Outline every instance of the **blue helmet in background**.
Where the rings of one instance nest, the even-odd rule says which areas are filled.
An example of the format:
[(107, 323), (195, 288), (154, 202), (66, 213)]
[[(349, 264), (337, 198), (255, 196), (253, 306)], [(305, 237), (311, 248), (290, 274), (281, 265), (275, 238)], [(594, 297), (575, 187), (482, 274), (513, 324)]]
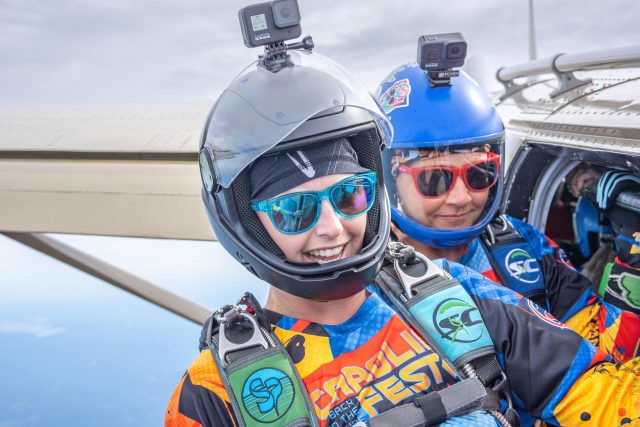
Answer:
[[(479, 235), (493, 218), (498, 210), (503, 184), (503, 175), (501, 166), (504, 144), (504, 127), (486, 92), (463, 71), (448, 86), (432, 87), (426, 72), (415, 63), (401, 66), (391, 73), (379, 86), (376, 97), (382, 109), (388, 116), (394, 128), (394, 136), (390, 149), (383, 150), (383, 163), (385, 170), (385, 183), (391, 200), (392, 218), (398, 228), (413, 239), (430, 246), (440, 248), (454, 248), (463, 246)], [(412, 174), (417, 192), (412, 193), (411, 197), (444, 197), (448, 194), (446, 188), (454, 186), (462, 176), (445, 176), (442, 171), (424, 170), (426, 164), (446, 164), (450, 155), (470, 152), (488, 153), (482, 157), (491, 159), (491, 164), (470, 165), (464, 170), (467, 189), (480, 193), (488, 192), (482, 213), (469, 224), (447, 228), (437, 227), (431, 224), (428, 217), (419, 212), (411, 212), (400, 193), (408, 194), (406, 178), (401, 186), (397, 186), (400, 174)], [(488, 171), (493, 174), (491, 186), (476, 183), (478, 172)], [(412, 167), (418, 164), (422, 170)], [(482, 188), (472, 189), (474, 185)]]
[(589, 259), (595, 252), (598, 248), (602, 235), (612, 235), (613, 233), (611, 226), (605, 223), (599, 210), (589, 198), (585, 196), (581, 196), (577, 201), (575, 210), (572, 216), (574, 232), (577, 244), (581, 254), (585, 259)]

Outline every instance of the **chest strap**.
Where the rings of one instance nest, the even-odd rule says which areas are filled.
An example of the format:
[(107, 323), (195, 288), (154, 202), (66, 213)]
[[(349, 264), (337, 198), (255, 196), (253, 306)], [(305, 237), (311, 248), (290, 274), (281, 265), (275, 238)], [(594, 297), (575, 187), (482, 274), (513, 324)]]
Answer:
[(416, 398), (412, 403), (399, 406), (370, 419), (369, 427), (408, 426), (435, 426), (450, 418), (467, 414), (476, 411), (500, 411), (500, 401), (496, 392), (486, 388), (478, 379), (469, 379), (454, 384), (445, 389)]
[(275, 426), (298, 427), (319, 427), (314, 410), (302, 381), (286, 350), (272, 331), (270, 323), (253, 294), (247, 293), (234, 305), (228, 305), (215, 312), (210, 321), (205, 338), (206, 343), (218, 367), (239, 425), (243, 427), (260, 427)]
[(532, 300), (542, 307), (546, 307), (545, 300), (545, 290), (544, 277), (539, 262), (533, 255), (535, 253), (530, 245), (504, 215), (499, 215), (487, 226), (480, 237), (480, 241), (487, 253), (489, 262), (502, 284)]
[[(463, 395), (468, 399), (465, 413), (481, 409), (487, 397), (499, 394), (509, 402), (509, 410), (504, 415), (498, 409), (486, 408), (502, 426), (518, 425), (517, 413), (512, 409), (508, 381), (495, 355), (495, 349), (489, 333), (483, 321), (479, 310), (472, 298), (459, 282), (411, 247), (397, 242), (390, 242), (388, 250), (387, 262), (383, 267), (376, 282), (381, 290), (404, 318), (445, 362), (451, 365), (462, 380), (459, 387), (470, 392)], [(439, 399), (442, 404), (438, 413), (453, 416), (447, 411), (443, 412), (443, 408), (458, 412), (461, 408), (453, 394), (439, 392), (438, 396), (420, 402), (434, 402)], [(371, 419), (370, 425), (375, 425), (379, 416), (388, 419), (386, 413)], [(406, 406), (407, 415), (419, 413)], [(480, 384), (485, 391), (474, 394)], [(430, 419), (426, 419), (423, 423), (410, 425), (429, 425)]]

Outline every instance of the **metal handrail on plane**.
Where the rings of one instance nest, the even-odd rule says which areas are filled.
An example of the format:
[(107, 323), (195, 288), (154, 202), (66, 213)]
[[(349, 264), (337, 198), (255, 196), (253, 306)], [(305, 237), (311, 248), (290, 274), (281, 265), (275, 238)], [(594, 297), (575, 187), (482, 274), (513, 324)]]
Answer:
[(525, 63), (502, 67), (496, 73), (496, 79), (505, 86), (505, 93), (501, 96), (502, 100), (521, 88), (528, 86), (524, 84), (517, 85), (514, 80), (520, 78), (537, 76), (547, 74), (554, 74), (558, 81), (558, 87), (551, 97), (558, 96), (576, 87), (589, 83), (591, 80), (578, 80), (572, 73), (577, 71), (598, 70), (612, 68), (631, 68), (640, 67), (640, 46), (607, 49), (573, 54), (558, 54), (550, 57), (529, 61)]

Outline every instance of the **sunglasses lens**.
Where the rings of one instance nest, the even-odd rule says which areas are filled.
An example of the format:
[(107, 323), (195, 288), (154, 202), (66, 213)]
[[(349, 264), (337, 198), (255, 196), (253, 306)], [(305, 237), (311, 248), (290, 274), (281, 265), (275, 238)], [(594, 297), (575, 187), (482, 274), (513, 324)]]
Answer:
[(331, 193), (331, 197), (334, 205), (345, 217), (353, 217), (367, 212), (372, 205), (375, 195), (375, 183), (366, 177), (355, 177), (344, 182), (334, 188)]
[(436, 197), (445, 194), (451, 187), (453, 179), (453, 174), (450, 170), (444, 169), (431, 169), (420, 172), (417, 178), (417, 185), (422, 194), (428, 197)]
[(497, 163), (490, 161), (488, 162), (481, 163), (468, 167), (466, 174), (467, 182), (471, 190), (475, 190), (478, 191), (487, 189), (493, 185), (496, 181), (498, 173), (497, 172)]
[(299, 233), (305, 231), (314, 225), (319, 205), (317, 197), (312, 194), (291, 194), (293, 195), (283, 197), (274, 202), (272, 209), (272, 219), (274, 224), (281, 232), (288, 233)]

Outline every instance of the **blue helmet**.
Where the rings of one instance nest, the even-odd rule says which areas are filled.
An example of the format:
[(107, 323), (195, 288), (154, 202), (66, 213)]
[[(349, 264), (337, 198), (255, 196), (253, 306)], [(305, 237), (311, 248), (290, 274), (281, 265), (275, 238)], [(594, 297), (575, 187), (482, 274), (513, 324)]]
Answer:
[[(504, 127), (485, 91), (463, 71), (451, 81), (451, 86), (431, 87), (428, 75), (415, 63), (401, 66), (391, 73), (379, 86), (376, 98), (393, 125), (394, 135), (390, 149), (383, 150), (383, 163), (385, 170), (385, 182), (391, 201), (393, 221), (404, 234), (426, 245), (439, 248), (454, 248), (463, 246), (481, 233), (497, 212), (503, 185), (502, 158), (504, 143)], [(427, 208), (413, 206), (423, 198), (444, 201), (453, 187), (462, 179), (476, 206), (468, 213), (455, 214), (453, 206), (446, 221), (439, 215), (430, 216)], [(414, 191), (406, 175), (412, 175)]]
[(589, 198), (585, 196), (581, 196), (577, 201), (575, 210), (572, 216), (574, 233), (579, 251), (585, 259), (589, 259), (595, 252), (599, 244), (602, 235), (612, 235), (613, 232), (610, 225), (604, 223), (603, 219), (600, 212)]

